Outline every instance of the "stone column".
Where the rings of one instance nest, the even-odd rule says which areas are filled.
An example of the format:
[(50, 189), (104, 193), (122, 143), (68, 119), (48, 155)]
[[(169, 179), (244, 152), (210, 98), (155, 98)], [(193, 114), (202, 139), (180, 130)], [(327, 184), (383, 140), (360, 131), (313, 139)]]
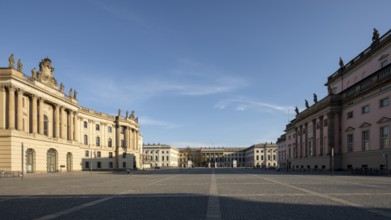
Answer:
[(74, 115), (72, 111), (70, 111), (68, 117), (69, 115), (69, 140), (74, 140)]
[(54, 104), (55, 111), (54, 115), (56, 116), (54, 116), (55, 126), (54, 133), (54, 137), (59, 138), (60, 136), (60, 106), (56, 104)]
[(6, 129), (6, 97), (6, 93), (4, 85), (0, 85), (0, 129)]
[(316, 156), (317, 154), (317, 137), (316, 132), (317, 134), (316, 129), (317, 131), (316, 126), (316, 119), (313, 119), (312, 124), (313, 132), (312, 130), (313, 134), (313, 138), (312, 149), (313, 149), (312, 156)]
[(61, 135), (60, 135), (62, 139), (66, 139), (66, 116), (65, 107), (61, 107)]
[(124, 142), (125, 148), (130, 148), (130, 133), (129, 135), (130, 131), (129, 133), (130, 128), (127, 126), (125, 127)]
[(44, 116), (43, 112), (44, 108), (44, 102), (42, 98), (39, 98), (39, 134), (44, 135)]
[(305, 157), (308, 157), (309, 156), (308, 141), (308, 123), (306, 123), (304, 127), (305, 127), (304, 129), (305, 133), (304, 135), (304, 139), (305, 153), (304, 152)]
[(138, 150), (138, 132), (139, 131), (135, 130), (135, 134), (134, 145), (135, 145), (134, 149), (137, 150)]
[(35, 95), (31, 95), (32, 101), (32, 133), (36, 134), (38, 129), (37, 122), (37, 118), (38, 114), (37, 109), (37, 97)]
[(18, 89), (17, 92), (18, 93), (17, 100), (17, 129), (21, 131), (22, 129), (23, 131), (23, 91), (20, 89)]
[(323, 123), (323, 116), (320, 116), (319, 119), (319, 131), (320, 129), (319, 138), (320, 142), (319, 151), (319, 156), (323, 156), (324, 154), (324, 146), (323, 131), (324, 128)]
[(115, 168), (118, 169), (119, 167), (119, 157), (120, 141), (120, 131), (121, 127), (117, 121), (116, 129), (115, 146), (116, 151), (115, 149), (116, 158), (115, 163)]
[(9, 87), (9, 102), (8, 104), (9, 108), (8, 113), (9, 111), (9, 129), (15, 129), (15, 88), (11, 87)]
[(79, 130), (80, 126), (78, 118), (77, 112), (73, 112), (74, 116), (74, 139), (75, 141), (79, 141)]

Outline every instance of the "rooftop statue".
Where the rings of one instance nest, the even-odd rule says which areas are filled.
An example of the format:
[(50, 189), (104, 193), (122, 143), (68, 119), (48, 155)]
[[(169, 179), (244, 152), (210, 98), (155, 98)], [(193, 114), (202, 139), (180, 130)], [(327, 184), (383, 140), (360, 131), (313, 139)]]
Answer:
[(64, 89), (65, 87), (63, 83), (61, 83), (60, 86), (60, 92), (64, 92)]
[(74, 94), (73, 98), (76, 99), (77, 99), (77, 93), (78, 95), (77, 90), (74, 90)]
[(132, 111), (130, 117), (130, 119), (135, 119), (135, 111)]
[(317, 103), (318, 101), (317, 96), (314, 92), (313, 97), (314, 103)]
[(344, 67), (344, 63), (341, 57), (340, 56), (339, 63), (340, 68), (343, 68)]
[(374, 42), (378, 41), (380, 36), (379, 37), (379, 33), (377, 29), (375, 28), (374, 27), (373, 32), (372, 42)]
[(15, 64), (14, 56), (12, 53), (9, 58), (9, 68), (14, 68), (14, 62)]
[(72, 98), (73, 96), (73, 90), (74, 89), (70, 88), (69, 93), (69, 97)]
[(306, 108), (309, 108), (309, 105), (307, 100), (305, 100), (305, 104)]
[(23, 65), (20, 59), (18, 59), (17, 66), (17, 71), (22, 72), (23, 66)]
[(297, 116), (299, 113), (299, 111), (296, 105), (295, 111)]
[(37, 79), (37, 72), (35, 67), (31, 70), (32, 76), (33, 79)]

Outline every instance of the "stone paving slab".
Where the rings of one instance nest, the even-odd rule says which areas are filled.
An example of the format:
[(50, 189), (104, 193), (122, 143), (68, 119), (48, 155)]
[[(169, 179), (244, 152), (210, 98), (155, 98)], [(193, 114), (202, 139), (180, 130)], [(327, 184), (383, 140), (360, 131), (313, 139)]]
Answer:
[(202, 168), (198, 169), (180, 169), (137, 171), (130, 174), (105, 172), (82, 172), (55, 174), (35, 174), (25, 176), (24, 180), (17, 178), (0, 178), (0, 219), (161, 219), (301, 219), (391, 219), (391, 177), (373, 177), (344, 175), (340, 174), (334, 176), (324, 173), (309, 174), (288, 173), (273, 171), (262, 172), (256, 169), (225, 169), (221, 168), (213, 169)]

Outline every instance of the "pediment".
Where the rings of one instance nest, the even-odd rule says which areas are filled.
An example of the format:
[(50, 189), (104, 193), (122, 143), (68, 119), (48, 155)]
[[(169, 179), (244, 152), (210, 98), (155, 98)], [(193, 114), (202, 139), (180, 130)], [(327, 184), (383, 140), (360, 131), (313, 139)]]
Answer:
[(379, 124), (389, 122), (391, 121), (391, 118), (384, 117), (380, 118), (377, 122)]
[(363, 123), (358, 127), (362, 128), (366, 128), (371, 126), (371, 124), (369, 123), (365, 122)]
[(355, 128), (354, 128), (350, 126), (350, 128), (349, 126), (346, 130), (345, 128), (345, 132), (351, 132), (355, 130)]

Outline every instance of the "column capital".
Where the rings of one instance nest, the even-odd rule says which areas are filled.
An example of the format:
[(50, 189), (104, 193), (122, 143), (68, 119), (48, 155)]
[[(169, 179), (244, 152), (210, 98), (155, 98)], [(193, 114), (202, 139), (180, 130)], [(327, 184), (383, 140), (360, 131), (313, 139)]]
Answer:
[(18, 94), (22, 94), (24, 91), (22, 89), (18, 88), (16, 88), (16, 90)]

